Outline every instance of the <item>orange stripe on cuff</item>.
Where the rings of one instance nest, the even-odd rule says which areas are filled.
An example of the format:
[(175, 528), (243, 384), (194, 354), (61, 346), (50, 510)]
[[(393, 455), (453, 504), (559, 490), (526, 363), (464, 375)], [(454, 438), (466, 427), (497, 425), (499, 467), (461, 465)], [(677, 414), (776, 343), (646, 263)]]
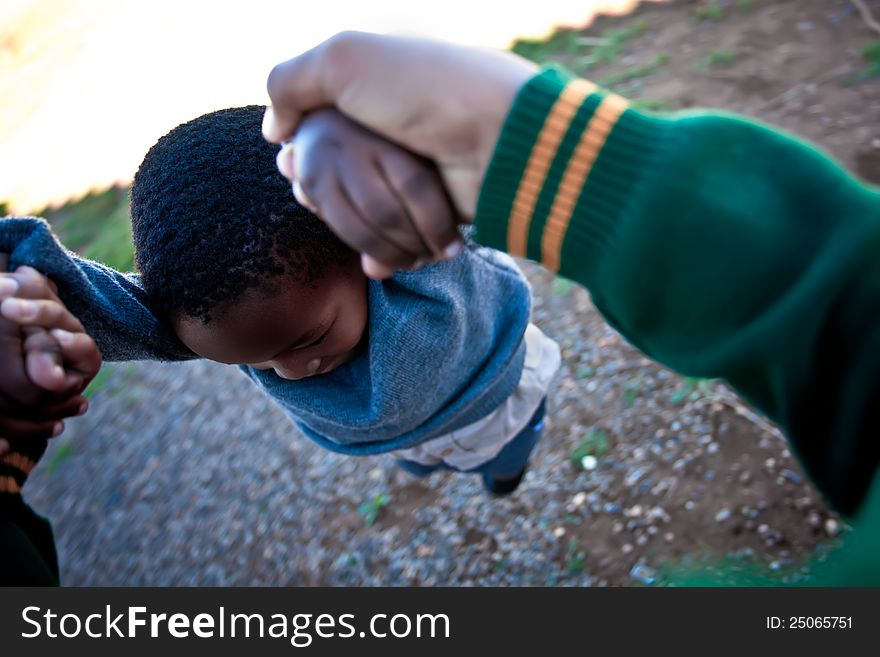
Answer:
[(622, 113), (626, 110), (628, 103), (625, 99), (617, 95), (610, 95), (604, 99), (596, 110), (573, 153), (566, 168), (543, 232), (541, 246), (541, 256), (543, 267), (554, 272), (558, 271), (560, 266), (562, 244), (576, 204), (591, 170), (609, 135)]
[(587, 96), (596, 90), (596, 86), (585, 80), (574, 80), (565, 87), (546, 118), (538, 137), (533, 147), (515, 196), (508, 226), (507, 241), (508, 252), (512, 255), (525, 256), (527, 247), (530, 225), (536, 202), (556, 152), (575, 114)]
[(20, 488), (18, 484), (14, 478), (7, 476), (0, 476), (0, 493), (20, 493)]
[(35, 462), (32, 460), (18, 453), (9, 453), (3, 457), (0, 461), (18, 469), (27, 475), (32, 471), (35, 466)]

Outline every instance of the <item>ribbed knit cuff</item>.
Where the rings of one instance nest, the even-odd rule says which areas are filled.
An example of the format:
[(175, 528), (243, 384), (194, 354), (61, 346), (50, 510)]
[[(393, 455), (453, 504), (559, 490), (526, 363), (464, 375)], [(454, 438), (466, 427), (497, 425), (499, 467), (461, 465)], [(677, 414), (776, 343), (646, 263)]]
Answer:
[(533, 77), (519, 92), (506, 119), (482, 186), (474, 223), (477, 242), (540, 262), (546, 267), (587, 285), (595, 271), (595, 263), (614, 235), (617, 221), (655, 167), (656, 157), (669, 137), (671, 121), (630, 109), (625, 99), (551, 68)]
[(11, 445), (11, 451), (0, 457), (0, 504), (6, 499), (4, 494), (18, 495), (28, 476), (47, 448), (47, 439), (31, 439), (19, 441)]

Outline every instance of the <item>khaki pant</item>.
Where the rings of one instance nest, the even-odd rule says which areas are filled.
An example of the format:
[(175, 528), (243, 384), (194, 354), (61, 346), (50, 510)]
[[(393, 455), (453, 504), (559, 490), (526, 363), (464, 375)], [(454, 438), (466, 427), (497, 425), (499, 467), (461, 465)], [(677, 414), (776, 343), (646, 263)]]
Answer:
[(392, 452), (395, 457), (429, 466), (443, 463), (459, 470), (469, 470), (489, 461), (499, 454), (502, 448), (523, 430), (546, 395), (553, 378), (560, 366), (561, 356), (558, 344), (542, 333), (538, 327), (530, 323), (525, 332), (526, 353), (521, 378), (516, 389), (500, 406), (487, 416), (454, 432), (425, 442), (414, 447)]

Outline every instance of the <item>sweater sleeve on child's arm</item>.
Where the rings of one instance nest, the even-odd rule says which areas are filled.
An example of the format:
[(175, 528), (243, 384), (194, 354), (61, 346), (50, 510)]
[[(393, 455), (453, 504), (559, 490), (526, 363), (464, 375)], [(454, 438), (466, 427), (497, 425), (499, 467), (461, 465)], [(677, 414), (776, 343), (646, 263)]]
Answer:
[(137, 274), (124, 274), (98, 263), (81, 258), (66, 250), (56, 239), (45, 221), (33, 218), (10, 218), (0, 220), (0, 252), (10, 253), (10, 269), (23, 265), (31, 266), (50, 278), (58, 287), (60, 297), (71, 312), (78, 318), (97, 344), (105, 360), (159, 360), (166, 361), (191, 359), (196, 357), (152, 311)]
[(880, 388), (880, 193), (859, 183), (832, 160), (806, 143), (741, 117), (704, 113), (658, 117), (634, 111), (618, 96), (603, 94), (584, 81), (573, 81), (548, 71), (526, 85), (510, 112), (484, 183), (476, 220), (477, 240), (535, 259), (588, 287), (598, 308), (631, 342), (662, 363), (692, 376), (723, 377), (784, 429), (817, 485), (842, 512), (853, 513), (872, 479), (878, 461), (880, 417), (875, 401)]

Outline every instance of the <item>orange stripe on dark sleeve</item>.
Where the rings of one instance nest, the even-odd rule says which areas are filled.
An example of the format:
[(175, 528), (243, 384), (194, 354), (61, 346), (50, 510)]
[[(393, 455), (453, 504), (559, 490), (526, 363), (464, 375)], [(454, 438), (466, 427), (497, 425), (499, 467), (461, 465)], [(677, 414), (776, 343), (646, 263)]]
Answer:
[(35, 462), (32, 460), (18, 453), (13, 453), (5, 454), (0, 461), (0, 462), (5, 463), (20, 470), (25, 474), (29, 474), (35, 466)]
[(18, 484), (15, 479), (9, 476), (0, 476), (0, 493), (20, 493), (20, 488)]
[(622, 113), (626, 110), (628, 103), (625, 99), (617, 95), (609, 95), (599, 105), (579, 141), (566, 168), (542, 235), (541, 250), (542, 265), (550, 271), (558, 271), (560, 266), (562, 244), (576, 204), (591, 170), (609, 135)]
[(530, 225), (536, 202), (545, 181), (554, 156), (575, 114), (587, 96), (596, 90), (596, 85), (584, 80), (573, 80), (564, 89), (552, 107), (533, 147), (514, 199), (508, 227), (507, 242), (508, 252), (512, 255), (525, 256), (527, 247)]

